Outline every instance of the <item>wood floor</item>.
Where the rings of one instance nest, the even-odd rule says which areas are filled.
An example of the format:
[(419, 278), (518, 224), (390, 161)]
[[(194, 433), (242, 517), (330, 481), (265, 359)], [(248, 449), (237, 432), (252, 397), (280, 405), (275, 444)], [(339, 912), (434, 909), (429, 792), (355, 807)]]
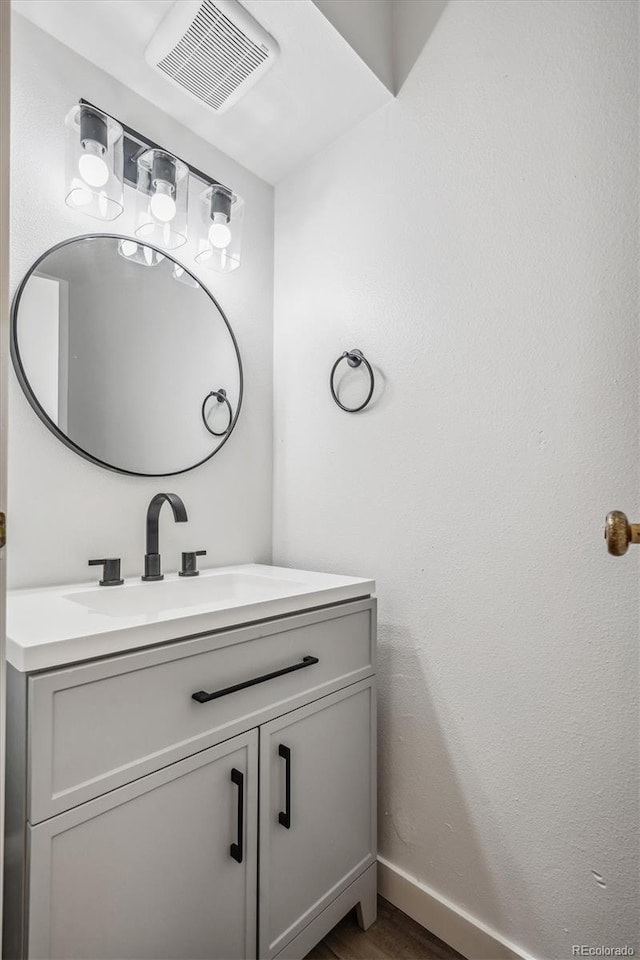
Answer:
[(464, 960), (461, 955), (426, 930), (383, 898), (378, 897), (378, 919), (365, 933), (358, 927), (354, 909), (306, 956), (305, 960), (390, 960)]

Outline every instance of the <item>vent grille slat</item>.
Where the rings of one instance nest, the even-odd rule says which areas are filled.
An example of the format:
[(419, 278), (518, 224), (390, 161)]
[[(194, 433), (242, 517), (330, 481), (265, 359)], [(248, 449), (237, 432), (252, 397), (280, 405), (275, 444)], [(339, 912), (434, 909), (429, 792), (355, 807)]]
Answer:
[(259, 68), (269, 59), (270, 51), (262, 45), (258, 45), (222, 12), (212, 0), (203, 0), (196, 16), (185, 33), (174, 46), (156, 65), (168, 77), (214, 109), (220, 109), (234, 92)]

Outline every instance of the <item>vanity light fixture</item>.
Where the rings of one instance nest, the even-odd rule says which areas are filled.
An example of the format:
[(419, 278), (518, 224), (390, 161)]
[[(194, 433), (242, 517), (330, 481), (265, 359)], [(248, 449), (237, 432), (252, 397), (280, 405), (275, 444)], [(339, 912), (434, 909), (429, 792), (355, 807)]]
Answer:
[(195, 258), (198, 263), (209, 268), (223, 272), (230, 272), (240, 265), (242, 230), (244, 211), (244, 202), (228, 188), (220, 184), (211, 184), (199, 195), (199, 218), (198, 253)]
[(187, 241), (187, 221), (189, 170), (188, 166), (176, 157), (161, 149), (153, 148), (143, 152), (137, 159), (137, 172), (136, 200), (137, 204), (135, 233), (139, 237), (167, 249), (173, 249), (182, 245)]
[(72, 108), (65, 119), (66, 131), (67, 179), (68, 188), (65, 200), (67, 205), (95, 218), (110, 221), (116, 219), (123, 211), (123, 128), (118, 122), (94, 106), (81, 102)]
[[(196, 240), (195, 261), (214, 270), (228, 273), (240, 265), (241, 240), (244, 203), (232, 190), (115, 119), (82, 98), (67, 115), (67, 205), (78, 211), (103, 220), (113, 220), (124, 211), (124, 185), (134, 188), (136, 197), (135, 236), (167, 250), (181, 246), (188, 241), (188, 198), (192, 178), (199, 183), (200, 194), (192, 225)], [(149, 249), (133, 240), (125, 253), (121, 245), (118, 253), (137, 262), (151, 266), (160, 261), (153, 256), (149, 262)]]
[(186, 269), (175, 262), (173, 270), (173, 278), (187, 286), (194, 289), (199, 289), (200, 287), (198, 281), (185, 270)]
[(163, 255), (157, 251), (143, 244), (138, 243), (131, 239), (118, 240), (118, 254), (128, 260), (146, 266), (156, 266), (165, 259)]

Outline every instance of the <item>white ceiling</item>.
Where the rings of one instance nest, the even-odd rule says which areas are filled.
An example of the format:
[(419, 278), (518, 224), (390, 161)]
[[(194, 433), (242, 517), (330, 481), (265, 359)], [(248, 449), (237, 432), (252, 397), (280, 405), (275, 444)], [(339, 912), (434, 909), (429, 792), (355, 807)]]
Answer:
[(14, 9), (56, 38), (267, 181), (274, 183), (387, 101), (393, 96), (311, 0), (243, 0), (243, 5), (279, 43), (281, 54), (274, 66), (244, 98), (220, 116), (174, 87), (146, 63), (144, 53), (147, 43), (172, 4), (171, 0), (13, 0)]

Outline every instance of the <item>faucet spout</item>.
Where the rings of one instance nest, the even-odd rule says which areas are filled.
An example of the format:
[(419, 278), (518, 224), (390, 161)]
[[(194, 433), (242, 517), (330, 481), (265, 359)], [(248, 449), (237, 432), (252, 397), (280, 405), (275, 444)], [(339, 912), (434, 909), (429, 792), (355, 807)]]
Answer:
[(186, 522), (188, 518), (184, 503), (178, 495), (171, 493), (159, 493), (152, 498), (147, 511), (146, 520), (146, 554), (159, 553), (159, 515), (164, 502), (168, 502), (171, 506), (175, 522)]
[(168, 502), (171, 507), (175, 522), (186, 522), (188, 518), (185, 506), (180, 497), (173, 493), (158, 493), (151, 500), (148, 507), (146, 518), (146, 539), (145, 572), (142, 580), (160, 580), (164, 578), (161, 572), (161, 559), (159, 549), (159, 518), (161, 509), (164, 503)]

